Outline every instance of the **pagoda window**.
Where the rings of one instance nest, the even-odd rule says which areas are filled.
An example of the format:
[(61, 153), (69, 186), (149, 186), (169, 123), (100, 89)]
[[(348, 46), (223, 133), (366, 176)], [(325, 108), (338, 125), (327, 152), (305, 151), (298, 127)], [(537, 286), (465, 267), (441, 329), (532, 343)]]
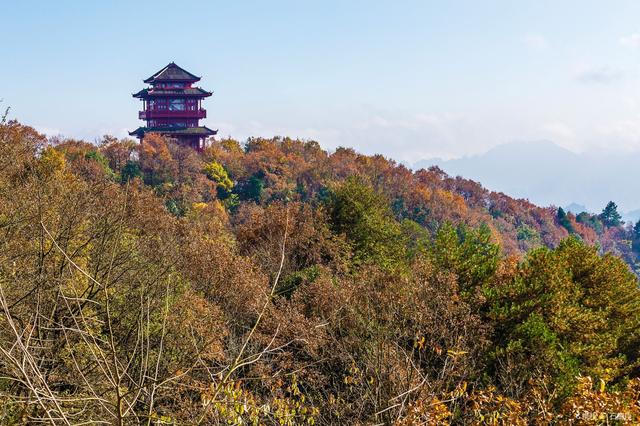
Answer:
[(185, 83), (181, 82), (172, 82), (170, 83), (158, 83), (154, 86), (156, 87), (161, 88), (183, 88), (185, 87)]
[(184, 111), (185, 109), (185, 99), (170, 99), (169, 104), (169, 110), (174, 111)]
[(152, 99), (149, 101), (149, 105), (151, 110), (158, 110), (163, 111), (167, 109), (167, 103), (166, 99)]

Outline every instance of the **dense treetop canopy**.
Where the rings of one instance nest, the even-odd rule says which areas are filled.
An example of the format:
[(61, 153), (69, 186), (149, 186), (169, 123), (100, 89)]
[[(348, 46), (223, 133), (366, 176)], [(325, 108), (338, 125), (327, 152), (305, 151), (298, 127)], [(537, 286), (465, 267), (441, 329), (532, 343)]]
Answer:
[(616, 220), (615, 204), (600, 215), (574, 215), (555, 208), (543, 208), (484, 189), (479, 183), (447, 175), (438, 168), (413, 171), (380, 156), (363, 156), (346, 147), (327, 154), (317, 143), (286, 138), (214, 141), (202, 154), (151, 134), (140, 144), (105, 136), (99, 145), (75, 140), (48, 140), (27, 126), (5, 121), (0, 127), (0, 392), (3, 422), (66, 424), (105, 421), (115, 424), (504, 424), (596, 424), (609, 413), (620, 413), (619, 423), (634, 424), (638, 417), (640, 292), (634, 269), (639, 231)]

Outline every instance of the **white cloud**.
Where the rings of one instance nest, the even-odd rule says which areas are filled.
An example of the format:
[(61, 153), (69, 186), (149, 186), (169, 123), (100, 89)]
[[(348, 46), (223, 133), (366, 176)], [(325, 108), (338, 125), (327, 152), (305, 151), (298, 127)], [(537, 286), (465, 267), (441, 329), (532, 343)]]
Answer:
[(637, 151), (640, 147), (640, 114), (609, 122), (599, 124), (595, 129), (595, 133), (606, 147), (613, 145), (619, 150), (628, 151)]
[(523, 40), (526, 46), (530, 48), (538, 50), (542, 50), (547, 48), (549, 44), (547, 40), (544, 36), (537, 34), (527, 34)]
[(543, 137), (550, 140), (567, 149), (574, 151), (580, 151), (582, 148), (576, 137), (576, 133), (572, 126), (566, 123), (557, 121), (544, 123), (541, 127)]
[(496, 134), (485, 128), (485, 120), (473, 119), (463, 114), (441, 113), (416, 113), (404, 111), (364, 107), (360, 109), (345, 111), (338, 111), (330, 118), (323, 119), (313, 118), (296, 126), (291, 126), (280, 120), (248, 121), (242, 124), (229, 121), (223, 125), (219, 125), (221, 135), (230, 135), (241, 140), (253, 134), (268, 137), (275, 135), (285, 135), (290, 137), (316, 140), (326, 149), (334, 149), (340, 146), (352, 147), (358, 151), (367, 154), (379, 153), (401, 161), (415, 162), (420, 159), (433, 157), (448, 158), (461, 156), (467, 153), (479, 153), (491, 147), (496, 142)]
[(640, 33), (634, 33), (624, 36), (620, 37), (619, 42), (621, 45), (634, 48), (640, 48)]
[(483, 127), (483, 123), (478, 123), (464, 115), (447, 113), (409, 113), (405, 111), (383, 110), (361, 111), (352, 123), (335, 123), (335, 133), (322, 139), (329, 146), (351, 146), (364, 153), (381, 153), (396, 159), (411, 162), (418, 159), (435, 157), (448, 158), (461, 155), (467, 152), (481, 151), (489, 141), (477, 135), (485, 133), (479, 129)]
[(620, 80), (624, 75), (622, 70), (606, 66), (579, 65), (575, 67), (574, 74), (575, 79), (584, 83), (607, 84)]

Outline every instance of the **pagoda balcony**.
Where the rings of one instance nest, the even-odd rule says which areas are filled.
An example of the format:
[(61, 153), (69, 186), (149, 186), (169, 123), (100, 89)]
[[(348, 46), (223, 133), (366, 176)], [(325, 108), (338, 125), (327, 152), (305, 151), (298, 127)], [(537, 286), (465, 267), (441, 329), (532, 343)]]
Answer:
[(139, 119), (143, 120), (163, 118), (186, 118), (199, 119), (206, 118), (206, 109), (198, 109), (196, 110), (151, 110), (139, 111)]

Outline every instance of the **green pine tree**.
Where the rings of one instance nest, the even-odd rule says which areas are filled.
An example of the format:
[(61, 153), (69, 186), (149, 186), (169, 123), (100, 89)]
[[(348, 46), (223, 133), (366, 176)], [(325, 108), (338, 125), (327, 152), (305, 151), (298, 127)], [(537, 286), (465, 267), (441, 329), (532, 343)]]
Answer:
[(622, 221), (621, 222), (622, 217), (617, 210), (617, 205), (612, 201), (610, 201), (603, 210), (599, 217), (607, 227), (616, 227), (621, 225)]
[(559, 224), (567, 230), (570, 234), (574, 234), (575, 230), (572, 224), (563, 208), (559, 207), (561, 208), (558, 208), (557, 217)]

